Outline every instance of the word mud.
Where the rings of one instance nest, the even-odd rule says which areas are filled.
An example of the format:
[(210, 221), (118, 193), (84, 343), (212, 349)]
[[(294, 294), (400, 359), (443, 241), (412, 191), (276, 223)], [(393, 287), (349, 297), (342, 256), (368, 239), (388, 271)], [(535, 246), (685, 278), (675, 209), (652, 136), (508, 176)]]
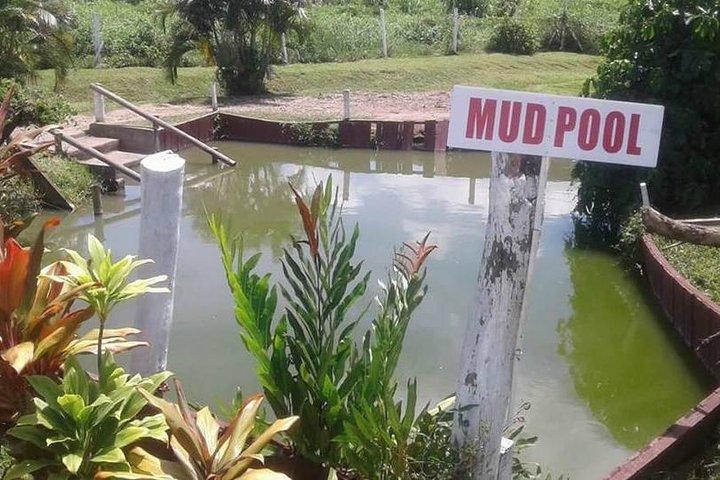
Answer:
[(550, 156), (564, 158), (653, 167), (656, 163), (663, 116), (663, 106), (598, 100), (464, 87), (456, 87), (453, 91), (448, 147)]

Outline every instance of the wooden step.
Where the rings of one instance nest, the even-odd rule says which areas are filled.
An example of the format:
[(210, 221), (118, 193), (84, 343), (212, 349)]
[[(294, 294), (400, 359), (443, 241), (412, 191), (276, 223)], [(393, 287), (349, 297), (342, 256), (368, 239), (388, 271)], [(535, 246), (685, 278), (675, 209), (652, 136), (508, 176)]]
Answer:
[[(103, 153), (110, 152), (119, 148), (119, 140), (113, 138), (97, 137), (85, 135), (84, 134), (73, 138), (84, 146), (90, 147)], [(70, 145), (65, 145), (65, 153), (70, 156), (78, 160), (86, 160), (92, 157), (85, 152)]]
[[(137, 166), (148, 155), (128, 152), (117, 150), (112, 150), (114, 151), (105, 152), (107, 158), (117, 163), (130, 168)], [(99, 160), (91, 157), (90, 159), (82, 160), (78, 162), (85, 165), (94, 173), (106, 179), (115, 179), (117, 175), (123, 175), (116, 173), (114, 168)]]

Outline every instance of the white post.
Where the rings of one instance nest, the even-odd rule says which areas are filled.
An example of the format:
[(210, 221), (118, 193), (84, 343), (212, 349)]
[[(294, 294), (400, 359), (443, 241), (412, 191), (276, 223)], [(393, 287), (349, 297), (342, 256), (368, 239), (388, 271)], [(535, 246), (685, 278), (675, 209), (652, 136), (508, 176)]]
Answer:
[(95, 122), (105, 122), (105, 110), (104, 99), (103, 95), (95, 91), (94, 92), (94, 112)]
[(351, 173), (349, 170), (345, 170), (344, 172), (343, 170), (343, 201), (348, 201), (350, 196), (350, 187)]
[(141, 267), (140, 277), (144, 277), (164, 274), (168, 276), (167, 286), (170, 290), (170, 294), (146, 295), (138, 299), (138, 314), (135, 326), (142, 331), (140, 338), (150, 343), (151, 347), (133, 350), (131, 358), (131, 366), (134, 371), (147, 375), (166, 369), (169, 337), (172, 320), (176, 268), (178, 254), (185, 160), (170, 150), (147, 156), (141, 163), (141, 207), (139, 257), (152, 259), (155, 263)]
[(94, 66), (96, 67), (102, 63), (102, 52), (104, 45), (102, 37), (101, 20), (99, 14), (95, 13), (94, 12), (92, 21), (93, 37), (93, 43), (95, 55), (94, 62)]
[(387, 32), (386, 28), (385, 13), (384, 8), (380, 7), (380, 25), (381, 29), (382, 49), (383, 57), (386, 58), (388, 57)]
[(286, 64), (289, 62), (287, 49), (286, 40), (286, 36), (284, 32), (280, 34), (281, 46), (281, 59), (284, 64)]
[(474, 311), (468, 322), (465, 334), (457, 390), (458, 412), (455, 419), (454, 438), (458, 444), (472, 447), (474, 456), (471, 478), (487, 480), (497, 480), (500, 467), (502, 433), (508, 417), (517, 340), (532, 250), (541, 165), (540, 157), (526, 155), (492, 152), (489, 214), (480, 266)]
[(345, 120), (349, 120), (351, 116), (350, 103), (350, 91), (346, 89), (346, 90), (343, 91), (343, 96), (344, 114), (343, 119)]
[(453, 10), (453, 27), (452, 50), (455, 55), (458, 53), (458, 45), (459, 23), (459, 12), (457, 6)]
[(643, 207), (651, 207), (650, 203), (649, 196), (646, 183), (641, 181), (640, 185)]
[(211, 98), (212, 111), (217, 113), (218, 109), (217, 90), (217, 83), (213, 81), (210, 88)]

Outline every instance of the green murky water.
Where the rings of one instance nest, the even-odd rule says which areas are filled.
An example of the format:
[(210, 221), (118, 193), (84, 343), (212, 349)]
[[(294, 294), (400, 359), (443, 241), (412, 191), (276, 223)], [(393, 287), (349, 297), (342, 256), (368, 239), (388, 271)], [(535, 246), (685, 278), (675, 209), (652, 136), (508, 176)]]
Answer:
[[(393, 247), (432, 231), (431, 240), (440, 246), (428, 262), (430, 291), (408, 333), (399, 373), (401, 377), (417, 377), (423, 401), (438, 401), (454, 390), (464, 327), (471, 305), (487, 213), (489, 158), (483, 154), (447, 154), (307, 149), (221, 142), (221, 151), (240, 161), (237, 169), (218, 170), (201, 152), (187, 151), (188, 168), (175, 299), (175, 317), (170, 346), (170, 368), (180, 376), (191, 398), (205, 402), (227, 401), (237, 385), (249, 392), (257, 389), (253, 360), (242, 347), (216, 245), (207, 227), (204, 211), (222, 212), (235, 230), (244, 232), (246, 249), (264, 253), (259, 269), (279, 275), (276, 260), (290, 233), (298, 233), (299, 226), (286, 182), (307, 188), (330, 174), (345, 196), (344, 211), (347, 224), (360, 223), (359, 254), (379, 279), (390, 262)], [(568, 163), (553, 161), (547, 193), (546, 216), (527, 322), (523, 327), (522, 356), (516, 371), (515, 402), (530, 401), (526, 431), (541, 438), (525, 457), (543, 464), (545, 471), (568, 474), (575, 479), (600, 478), (693, 406), (709, 390), (710, 382), (670, 331), (647, 293), (606, 254), (571, 248), (573, 189), (568, 180)], [(128, 187), (126, 199), (106, 200), (104, 219), (94, 222), (87, 208), (69, 216), (51, 239), (55, 245), (81, 248), (87, 231), (101, 236), (118, 255), (137, 251), (139, 200), (137, 187)], [(117, 325), (133, 323), (132, 307), (120, 311), (112, 321)]]

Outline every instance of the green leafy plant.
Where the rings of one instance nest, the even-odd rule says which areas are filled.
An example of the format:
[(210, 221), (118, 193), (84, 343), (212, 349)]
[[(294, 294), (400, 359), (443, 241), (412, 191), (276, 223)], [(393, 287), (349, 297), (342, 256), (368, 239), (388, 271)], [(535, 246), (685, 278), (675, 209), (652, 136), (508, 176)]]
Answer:
[(98, 373), (102, 370), (102, 358), (101, 354), (105, 325), (113, 308), (119, 303), (147, 293), (165, 293), (169, 291), (166, 287), (152, 287), (158, 283), (165, 281), (167, 277), (163, 275), (130, 281), (130, 277), (133, 271), (142, 265), (152, 263), (152, 259), (135, 260), (135, 257), (129, 255), (114, 263), (110, 249), (105, 249), (101, 242), (90, 233), (87, 240), (89, 257), (86, 261), (78, 252), (68, 249), (64, 249), (72, 261), (60, 262), (66, 273), (51, 275), (47, 275), (50, 279), (67, 285), (72, 288), (79, 288), (86, 285), (81, 291), (78, 298), (88, 304), (99, 317), (100, 325), (97, 341), (98, 363)]
[(139, 390), (147, 401), (162, 412), (170, 430), (170, 445), (174, 460), (163, 460), (138, 447), (130, 451), (132, 473), (106, 472), (96, 475), (95, 479), (126, 479), (211, 480), (215, 479), (230, 480), (290, 480), (287, 476), (265, 468), (256, 468), (263, 463), (262, 451), (277, 434), (287, 431), (299, 418), (291, 417), (277, 420), (254, 439), (250, 440), (255, 427), (256, 418), (263, 399), (262, 395), (258, 394), (246, 399), (229, 424), (222, 432), (220, 424), (206, 406), (196, 413), (191, 411), (179, 382), (176, 382), (179, 403), (177, 405), (155, 397), (143, 390)]
[[(4, 239), (0, 247), (0, 429), (11, 426), (19, 415), (27, 410), (31, 389), (24, 377), (31, 375), (44, 375), (55, 379), (62, 374), (62, 366), (69, 357), (79, 354), (95, 352), (99, 342), (102, 350), (118, 352), (148, 344), (144, 342), (131, 342), (125, 338), (139, 332), (134, 329), (119, 329), (107, 330), (102, 336), (96, 328), (81, 336), (77, 333), (84, 323), (94, 316), (94, 307), (74, 308), (74, 304), (87, 289), (95, 284), (91, 281), (71, 286), (55, 279), (68, 273), (64, 262), (53, 263), (41, 271), (45, 230), (58, 224), (58, 220), (50, 220), (41, 230), (32, 248), (24, 248), (13, 238)], [(4, 236), (0, 225), (0, 240)]]
[(15, 441), (12, 454), (16, 462), (5, 475), (5, 480), (19, 479), (28, 474), (46, 474), (48, 478), (67, 479), (90, 479), (100, 470), (129, 470), (130, 466), (124, 449), (143, 439), (152, 439), (167, 443), (167, 426), (162, 414), (141, 416), (141, 411), (148, 402), (138, 389), (154, 392), (171, 374), (165, 371), (146, 378), (135, 375), (131, 377), (115, 364), (111, 354), (105, 354), (103, 359), (101, 376), (105, 379), (102, 384), (93, 380), (72, 356), (66, 363), (64, 376), (60, 384), (44, 376), (32, 376), (27, 379), (39, 396), (33, 399), (36, 411), (20, 419), (17, 426), (7, 432)]
[(357, 225), (348, 237), (340, 216), (337, 195), (329, 178), (326, 183), (318, 185), (308, 203), (295, 191), (295, 199), (303, 224), (305, 239), (293, 241), (292, 247), (285, 249), (281, 263), (286, 283), (278, 287), (287, 305), (279, 319), (275, 318), (279, 290), (270, 284), (270, 275), (260, 276), (254, 272), (260, 254), (245, 259), (241, 242), (229, 238), (225, 229), (216, 217), (211, 217), (210, 223), (220, 245), (223, 262), (236, 305), (236, 320), (242, 328), (241, 337), (248, 351), (257, 358), (260, 383), (276, 416), (300, 415), (302, 425), (290, 435), (301, 456), (315, 462), (343, 466), (343, 445), (338, 440), (351, 420), (351, 406), (362, 402), (373, 407), (388, 405), (397, 387), (393, 376), (412, 311), (420, 304), (425, 293), (423, 263), (434, 247), (421, 242), (415, 247), (396, 256), (396, 272), (390, 276), (388, 286), (384, 287), (377, 319), (359, 347), (352, 338), (353, 332), (369, 306), (354, 312), (353, 307), (364, 297), (370, 273), (362, 274), (362, 263), (353, 262), (359, 231)]
[(716, 0), (662, 0), (650, 2), (632, 0), (623, 11), (618, 25), (606, 38), (607, 59), (598, 67), (597, 75), (586, 83), (583, 94), (601, 98), (659, 104), (666, 106), (657, 168), (651, 170), (631, 167), (579, 162), (572, 173), (580, 182), (576, 209), (579, 215), (579, 226), (588, 229), (599, 241), (610, 245), (617, 242), (621, 227), (640, 204), (639, 182), (646, 182), (653, 206), (670, 215), (683, 216), (716, 210), (720, 204), (717, 193), (720, 189), (720, 145), (717, 141), (717, 133), (720, 128), (720, 86), (717, 75), (720, 68), (720, 7)]
[(521, 20), (511, 17), (503, 17), (495, 26), (487, 44), (487, 50), (493, 52), (506, 53), (524, 55), (531, 55), (537, 51), (537, 40), (533, 29)]

